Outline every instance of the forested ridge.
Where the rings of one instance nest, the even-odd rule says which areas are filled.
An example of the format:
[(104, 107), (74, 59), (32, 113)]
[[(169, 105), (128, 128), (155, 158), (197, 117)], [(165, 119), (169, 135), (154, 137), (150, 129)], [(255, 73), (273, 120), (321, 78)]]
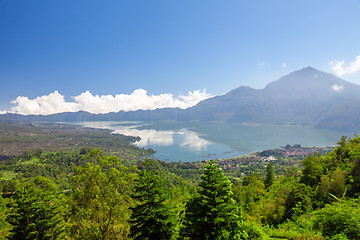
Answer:
[(222, 169), (216, 161), (202, 162), (200, 169), (181, 163), (167, 163), (145, 157), (141, 160), (123, 159), (95, 148), (86, 147), (70, 150), (46, 151), (38, 150), (28, 151), (1, 161), (0, 232), (0, 239), (334, 239), (360, 239), (360, 211), (359, 207), (360, 183), (360, 136), (349, 139), (342, 138), (334, 150), (326, 154), (309, 154), (299, 165), (287, 166), (286, 171), (279, 171), (276, 162), (269, 161), (264, 163), (265, 170), (242, 175)]

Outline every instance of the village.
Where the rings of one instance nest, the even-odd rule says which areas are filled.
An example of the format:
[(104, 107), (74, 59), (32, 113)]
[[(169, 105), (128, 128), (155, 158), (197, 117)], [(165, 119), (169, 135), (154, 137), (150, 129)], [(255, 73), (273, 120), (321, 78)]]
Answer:
[[(239, 176), (242, 176), (255, 173), (260, 174), (265, 168), (269, 162), (273, 162), (279, 172), (285, 172), (285, 168), (293, 166), (301, 167), (301, 161), (309, 155), (314, 154), (312, 155), (318, 154), (323, 155), (333, 150), (335, 146), (302, 147), (299, 143), (294, 145), (287, 145), (277, 149), (263, 150), (265, 151), (251, 153), (244, 155), (232, 158), (222, 159), (214, 159), (221, 168), (226, 172), (237, 172)], [(204, 161), (192, 162), (193, 167), (200, 169), (203, 164), (210, 160), (202, 160)]]

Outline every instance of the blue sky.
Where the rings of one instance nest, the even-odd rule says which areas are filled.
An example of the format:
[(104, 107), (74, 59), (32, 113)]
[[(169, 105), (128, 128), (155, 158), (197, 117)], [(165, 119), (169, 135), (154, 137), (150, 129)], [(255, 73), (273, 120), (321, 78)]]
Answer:
[[(180, 101), (192, 103), (198, 98), (222, 94), (243, 85), (259, 88), (293, 71), (309, 66), (338, 75), (345, 80), (360, 84), (360, 13), (360, 0), (291, 0), (239, 0), (235, 1), (183, 0), (144, 1), (139, 0), (123, 1), (63, 0), (59, 1), (39, 0), (0, 0), (0, 110), (10, 110), (22, 113), (21, 103), (31, 114), (29, 100), (48, 95), (50, 103), (45, 99), (43, 104), (53, 105), (52, 99), (57, 99), (58, 109), (62, 109), (62, 101), (71, 107), (78, 97), (84, 101), (91, 95), (90, 99), (104, 103), (102, 96), (113, 96), (107, 103), (120, 100), (114, 96), (121, 94), (123, 103), (135, 101), (136, 89), (143, 89), (142, 101), (150, 101), (155, 105), (160, 101)], [(184, 100), (179, 95), (193, 99)], [(18, 98), (16, 104), (10, 102)], [(142, 107), (135, 104), (134, 109)]]

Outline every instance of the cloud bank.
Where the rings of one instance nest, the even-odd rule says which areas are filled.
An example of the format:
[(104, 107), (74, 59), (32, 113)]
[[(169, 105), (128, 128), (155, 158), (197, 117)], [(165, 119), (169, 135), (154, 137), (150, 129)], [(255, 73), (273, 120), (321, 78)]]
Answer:
[(356, 57), (355, 61), (351, 62), (348, 66), (344, 66), (345, 61), (334, 61), (330, 62), (330, 65), (332, 69), (335, 73), (336, 75), (341, 76), (345, 75), (345, 74), (358, 72), (360, 69), (360, 55)]
[(64, 112), (69, 112), (86, 111), (92, 113), (104, 113), (124, 111), (149, 110), (153, 110), (159, 108), (176, 108), (176, 107), (184, 109), (195, 105), (199, 102), (213, 96), (207, 93), (206, 94), (206, 89), (202, 90), (189, 91), (187, 95), (180, 95), (176, 97), (172, 94), (148, 95), (147, 91), (143, 89), (138, 89), (129, 94), (103, 95), (94, 95), (88, 91), (84, 92), (77, 96), (73, 97), (74, 101), (70, 102), (65, 101), (65, 97), (56, 90), (48, 95), (40, 96), (34, 99), (30, 99), (24, 96), (20, 96), (11, 102), (17, 106), (12, 107), (10, 112), (26, 115), (34, 114), (35, 115), (46, 115)]

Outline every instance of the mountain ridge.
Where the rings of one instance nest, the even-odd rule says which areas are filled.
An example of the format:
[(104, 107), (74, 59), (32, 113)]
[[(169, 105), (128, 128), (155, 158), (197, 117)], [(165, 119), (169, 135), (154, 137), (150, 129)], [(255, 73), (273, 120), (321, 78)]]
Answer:
[(73, 122), (80, 121), (152, 121), (165, 120), (188, 121), (224, 121), (244, 123), (279, 124), (289, 124), (309, 126), (345, 131), (360, 132), (360, 126), (360, 104), (360, 85), (354, 84), (339, 78), (332, 74), (320, 71), (311, 67), (307, 67), (288, 74), (275, 81), (269, 83), (262, 89), (256, 89), (246, 86), (241, 86), (223, 95), (214, 97), (201, 101), (196, 105), (187, 109), (169, 108), (150, 110), (140, 110), (129, 112), (120, 111), (116, 113), (98, 114), (92, 114), (84, 111), (73, 113), (60, 113), (46, 116), (36, 115), (30, 115), (26, 116), (13, 114), (0, 115), (0, 118), (13, 118), (22, 120), (41, 121)]

